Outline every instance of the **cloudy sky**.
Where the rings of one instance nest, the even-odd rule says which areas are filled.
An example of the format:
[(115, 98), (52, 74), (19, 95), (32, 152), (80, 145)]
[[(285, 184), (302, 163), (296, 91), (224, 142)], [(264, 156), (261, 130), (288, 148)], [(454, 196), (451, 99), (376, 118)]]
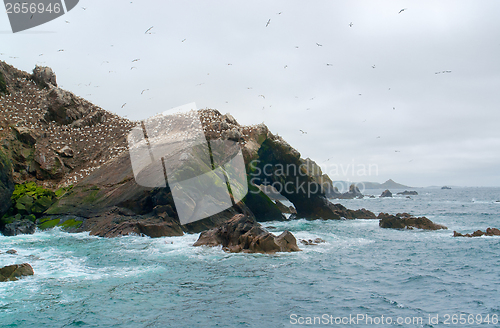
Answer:
[(30, 30), (12, 34), (6, 13), (0, 15), (0, 59), (30, 73), (35, 65), (49, 66), (56, 72), (58, 85), (108, 110), (135, 120), (143, 119), (170, 108), (193, 102), (200, 108), (215, 108), (223, 113), (230, 112), (241, 124), (257, 124), (263, 122), (274, 132), (282, 136), (305, 157), (310, 157), (323, 166), (333, 180), (370, 181), (383, 182), (390, 178), (407, 185), (419, 187), (433, 185), (500, 186), (500, 11), (500, 1), (486, 1), (241, 1), (81, 0), (76, 8), (59, 18)]

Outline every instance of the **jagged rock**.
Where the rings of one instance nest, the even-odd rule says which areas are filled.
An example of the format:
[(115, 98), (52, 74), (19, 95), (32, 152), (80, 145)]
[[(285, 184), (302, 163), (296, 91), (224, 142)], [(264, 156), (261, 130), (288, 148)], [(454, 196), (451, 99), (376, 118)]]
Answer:
[(80, 98), (78, 98), (72, 93), (59, 88), (52, 88), (48, 94), (48, 104), (47, 111), (44, 117), (45, 121), (54, 121), (62, 125), (70, 124), (88, 115), (93, 111), (92, 104)]
[(418, 192), (416, 191), (409, 191), (405, 190), (404, 192), (398, 192), (397, 195), (418, 195)]
[(31, 146), (35, 145), (37, 137), (34, 134), (30, 129), (22, 127), (13, 127), (12, 129), (14, 132), (16, 139), (17, 139), (23, 143)]
[(455, 231), (453, 237), (471, 237), (490, 236), (500, 236), (500, 230), (496, 228), (487, 228), (485, 233), (484, 231), (478, 230), (471, 234), (468, 233), (464, 235)]
[(383, 192), (382, 193), (380, 196), (381, 197), (392, 197), (392, 194), (388, 189)]
[(0, 282), (11, 281), (15, 281), (22, 277), (27, 276), (34, 275), (34, 273), (33, 269), (30, 264), (26, 263), (22, 264), (18, 264), (6, 266), (2, 268), (0, 268)]
[(395, 215), (391, 215), (386, 213), (380, 213), (377, 218), (380, 220), (378, 225), (382, 228), (403, 229), (410, 229), (410, 230), (414, 228), (428, 230), (433, 230), (448, 229), (445, 226), (433, 223), (432, 221), (425, 217), (414, 217), (407, 213), (399, 213)]
[(17, 220), (11, 223), (5, 225), (5, 226), (2, 232), (5, 236), (14, 236), (22, 234), (34, 234), (36, 229), (36, 225), (30, 220), (27, 220), (23, 219), (25, 220)]
[(40, 180), (55, 179), (59, 179), (63, 177), (68, 170), (65, 165), (61, 158), (53, 151), (45, 147), (41, 147), (35, 146), (34, 159), (32, 164), (33, 168), (36, 173), (36, 177)]
[(37, 65), (33, 70), (32, 79), (39, 85), (45, 88), (48, 87), (57, 87), (56, 76), (52, 69), (48, 67), (42, 67)]
[(364, 196), (360, 191), (358, 187), (354, 184), (351, 184), (348, 192), (340, 194), (337, 194), (331, 198), (346, 199), (363, 198)]
[(264, 253), (287, 252), (300, 251), (296, 243), (296, 239), (290, 232), (286, 231), (277, 237), (263, 229), (260, 224), (250, 217), (241, 214), (235, 216), (227, 222), (216, 228), (203, 232), (193, 246), (217, 246), (221, 245), (225, 251), (234, 252), (257, 253)]
[(228, 123), (233, 125), (240, 126), (238, 122), (236, 120), (231, 114), (227, 113), (222, 117), (222, 120)]
[(59, 152), (58, 150), (58, 154), (64, 157), (72, 157), (74, 156), (74, 152), (73, 149), (68, 146), (64, 146)]
[(278, 208), (282, 213), (291, 214), (296, 214), (296, 211), (294, 207), (293, 206), (289, 206), (289, 207), (285, 205), (278, 200), (275, 201), (275, 202)]
[(0, 217), (2, 217), (8, 210), (12, 204), (11, 200), (11, 196), (14, 190), (14, 184), (11, 164), (8, 158), (4, 154), (0, 149)]

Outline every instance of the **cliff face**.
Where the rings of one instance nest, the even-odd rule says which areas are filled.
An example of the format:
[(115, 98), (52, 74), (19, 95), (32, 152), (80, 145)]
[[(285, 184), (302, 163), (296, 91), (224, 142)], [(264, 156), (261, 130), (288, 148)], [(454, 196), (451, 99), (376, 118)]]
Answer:
[[(330, 219), (351, 218), (355, 215), (339, 205), (333, 205), (327, 200), (314, 175), (296, 150), (279, 137), (272, 134), (264, 124), (252, 126), (242, 126), (229, 114), (223, 115), (216, 110), (207, 109), (198, 111), (207, 141), (230, 140), (239, 144), (245, 161), (249, 192), (243, 200), (226, 210), (210, 217), (185, 225), (180, 224), (170, 188), (146, 188), (136, 183), (128, 150), (127, 135), (137, 123), (119, 117), (57, 87), (55, 74), (48, 68), (37, 67), (31, 75), (0, 62), (0, 69), (6, 82), (6, 93), (0, 97), (0, 136), (3, 148), (13, 166), (16, 184), (31, 180), (51, 190), (72, 185), (57, 195), (57, 201), (36, 220), (37, 225), (42, 228), (57, 225), (70, 226), (72, 231), (87, 231), (100, 236), (114, 236), (132, 233), (144, 234), (149, 236), (178, 235), (184, 232), (199, 232), (221, 224), (237, 214), (243, 214), (258, 221), (281, 220), (286, 219), (277, 206), (254, 184), (281, 184), (280, 193), (292, 202), (297, 210), (297, 217)], [(282, 172), (278, 171), (280, 167), (295, 168)]]
[(0, 149), (0, 218), (7, 212), (11, 205), (11, 196), (14, 190), (14, 182), (12, 176), (12, 170), (10, 162), (3, 152)]

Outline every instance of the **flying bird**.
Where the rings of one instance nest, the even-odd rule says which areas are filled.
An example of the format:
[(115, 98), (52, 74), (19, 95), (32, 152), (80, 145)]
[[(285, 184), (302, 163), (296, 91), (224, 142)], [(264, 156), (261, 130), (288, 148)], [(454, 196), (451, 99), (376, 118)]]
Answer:
[(131, 70), (135, 68), (136, 69), (138, 67), (133, 66), (135, 67), (131, 67)]
[(376, 65), (372, 65), (372, 68), (376, 68)]
[(333, 65), (329, 63), (325, 64), (328, 66), (332, 66)]
[(352, 21), (351, 23), (350, 21), (349, 27), (352, 27), (353, 25)]
[(145, 89), (141, 91), (141, 96), (145, 91), (149, 91), (149, 89)]
[(306, 134), (308, 133), (302, 130), (298, 130), (301, 132), (303, 133), (301, 134)]
[(286, 65), (284, 66), (285, 70), (288, 66)]
[(59, 49), (58, 52), (63, 52), (65, 50), (63, 49)]
[(127, 104), (125, 103), (120, 107), (122, 108)]
[(404, 8), (402, 9), (397, 13), (399, 14), (406, 10), (408, 8)]
[(259, 97), (263, 97), (261, 98), (265, 99), (265, 96), (263, 95), (259, 95)]
[[(148, 33), (154, 26), (152, 26), (146, 30), (145, 33), (146, 34), (148, 34)], [(150, 34), (151, 34), (150, 32), (149, 35)]]
[(139, 59), (135, 59), (131, 62), (135, 62), (141, 60)]
[(83, 11), (84, 10), (88, 9), (86, 7), (82, 7)]
[(267, 28), (270, 23), (270, 20), (272, 19), (269, 19), (266, 24), (266, 26)]
[(322, 46), (322, 44), (316, 43), (317, 46)]
[(186, 40), (186, 38), (181, 41), (182, 42), (186, 41)]

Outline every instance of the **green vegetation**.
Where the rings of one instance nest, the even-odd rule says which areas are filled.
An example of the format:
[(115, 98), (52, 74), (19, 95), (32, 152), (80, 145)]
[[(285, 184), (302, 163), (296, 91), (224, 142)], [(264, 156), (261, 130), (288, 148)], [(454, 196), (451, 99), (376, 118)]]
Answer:
[(16, 185), (13, 193), (11, 197), (12, 205), (8, 212), (0, 219), (0, 224), (5, 225), (17, 220), (26, 219), (35, 222), (37, 218), (41, 217), (46, 210), (55, 203), (57, 199), (56, 194), (50, 190), (37, 186), (35, 182), (27, 182), (27, 183)]

